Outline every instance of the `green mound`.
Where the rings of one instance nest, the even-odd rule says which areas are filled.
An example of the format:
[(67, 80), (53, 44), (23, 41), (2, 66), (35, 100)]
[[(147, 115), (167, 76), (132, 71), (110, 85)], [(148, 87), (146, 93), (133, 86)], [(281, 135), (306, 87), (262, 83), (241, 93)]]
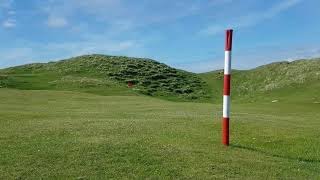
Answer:
[[(291, 62), (279, 62), (261, 66), (254, 69), (241, 71), (235, 69), (232, 73), (232, 98), (236, 101), (245, 101), (249, 102), (262, 101), (296, 101), (312, 103), (316, 103), (320, 101), (320, 59), (312, 59), (310, 60), (299, 60)], [(221, 99), (223, 79), (223, 70), (199, 74), (203, 80), (207, 82), (210, 93), (214, 99)]]
[[(26, 90), (65, 90), (92, 93), (102, 95), (145, 95), (172, 100), (187, 101), (195, 101), (221, 103), (222, 97), (223, 75), (223, 71), (219, 70), (206, 73), (196, 74), (173, 68), (166, 65), (150, 59), (125, 57), (121, 56), (91, 55), (86, 55), (55, 62), (29, 64), (0, 70), (0, 88), (10, 88)], [(291, 62), (279, 62), (261, 66), (250, 70), (233, 70), (232, 75), (232, 100), (235, 102), (252, 102), (261, 101), (265, 102), (278, 101), (320, 103), (320, 59), (312, 59), (310, 60), (299, 60)], [(128, 87), (129, 82), (134, 87)]]
[[(107, 95), (133, 95), (142, 94), (152, 96), (161, 97), (169, 99), (192, 100), (206, 99), (206, 94), (203, 90), (206, 85), (196, 74), (172, 68), (166, 65), (150, 59), (134, 58), (118, 56), (94, 55), (86, 55), (56, 62), (31, 64), (5, 69), (0, 72), (0, 86), (4, 87), (20, 89), (31, 89), (35, 90), (40, 89), (71, 90)], [(127, 85), (129, 82), (133, 84), (133, 88), (128, 88)]]

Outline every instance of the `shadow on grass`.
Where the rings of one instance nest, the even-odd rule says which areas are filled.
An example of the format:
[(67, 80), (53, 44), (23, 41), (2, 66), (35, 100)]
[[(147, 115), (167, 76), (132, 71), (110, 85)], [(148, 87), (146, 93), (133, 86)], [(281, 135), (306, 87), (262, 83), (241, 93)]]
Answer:
[(230, 147), (235, 148), (247, 150), (257, 152), (265, 155), (274, 157), (281, 158), (289, 160), (304, 162), (313, 163), (320, 163), (320, 160), (314, 159), (307, 159), (299, 157), (295, 158), (296, 157), (285, 156), (271, 153), (260, 150), (252, 147), (248, 147), (236, 144), (230, 144)]

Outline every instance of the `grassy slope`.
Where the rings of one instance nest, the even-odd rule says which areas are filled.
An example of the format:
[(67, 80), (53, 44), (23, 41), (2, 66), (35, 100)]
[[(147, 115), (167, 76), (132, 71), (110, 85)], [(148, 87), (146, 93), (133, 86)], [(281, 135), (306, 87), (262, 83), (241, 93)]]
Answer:
[(268, 103), (240, 104), (233, 104), (231, 131), (232, 146), (227, 149), (220, 145), (220, 127), (221, 107), (213, 104), (197, 103), (186, 103), (170, 102), (147, 97), (127, 96), (102, 96), (72, 92), (54, 91), (32, 91), (0, 89), (0, 179), (27, 178), (60, 178), (139, 178), (189, 178), (196, 179), (221, 178), (262, 179), (269, 178), (286, 179), (320, 179), (320, 130), (320, 104), (297, 104), (280, 102), (275, 104)]
[[(259, 67), (251, 70), (241, 71), (233, 71), (232, 78), (232, 97), (234, 102), (254, 102), (258, 101), (265, 102), (270, 102), (274, 100), (289, 102), (300, 102), (309, 103), (320, 102), (320, 59), (315, 59), (311, 60), (300, 60), (289, 63), (290, 62), (279, 62)], [(218, 99), (218, 102), (221, 101), (223, 78), (223, 71), (215, 71), (213, 72), (199, 74), (201, 78), (208, 83), (209, 87), (208, 91), (211, 91), (212, 99)]]
[[(178, 70), (152, 60), (135, 58), (122, 57), (98, 55), (88, 55), (69, 59), (53, 63), (35, 64), (26, 65), (0, 70), (0, 87), (6, 87), (19, 89), (42, 90), (67, 90), (85, 92), (103, 95), (148, 95), (173, 100), (194, 100), (204, 102), (213, 102), (217, 103), (221, 102), (223, 73), (222, 71), (216, 71), (207, 73), (203, 73), (198, 75), (180, 70)], [(320, 101), (320, 65), (320, 59), (302, 60), (291, 62), (279, 62), (244, 71), (233, 71), (232, 80), (232, 98), (234, 102), (269, 102), (274, 100), (311, 103)], [(132, 81), (136, 84), (135, 88), (129, 89), (126, 85), (126, 81)]]
[[(56, 62), (37, 64), (31, 64), (10, 68), (0, 71), (0, 86), (6, 87), (20, 89), (47, 90), (68, 90), (93, 93), (103, 95), (136, 95), (141, 94), (179, 100), (191, 99), (204, 99), (206, 94), (202, 89), (205, 84), (199, 77), (192, 73), (172, 68), (164, 64), (149, 59), (133, 58), (117, 56), (93, 55), (87, 55)], [(126, 86), (128, 81), (135, 82), (135, 88), (130, 89)]]

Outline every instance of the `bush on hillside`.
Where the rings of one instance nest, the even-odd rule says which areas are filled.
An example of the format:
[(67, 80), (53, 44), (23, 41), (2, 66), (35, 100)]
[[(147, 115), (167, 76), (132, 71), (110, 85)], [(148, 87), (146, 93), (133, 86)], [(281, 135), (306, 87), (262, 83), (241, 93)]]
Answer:
[(0, 75), (0, 88), (4, 88), (8, 87), (9, 81), (9, 77), (6, 75)]

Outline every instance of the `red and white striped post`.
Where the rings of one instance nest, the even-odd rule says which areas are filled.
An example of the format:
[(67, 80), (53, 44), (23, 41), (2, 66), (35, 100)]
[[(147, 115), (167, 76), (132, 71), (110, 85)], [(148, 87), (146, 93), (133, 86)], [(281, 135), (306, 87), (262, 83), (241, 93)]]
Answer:
[(231, 58), (232, 42), (232, 38), (233, 30), (231, 29), (227, 29), (229, 30), (226, 30), (225, 54), (224, 71), (224, 80), (223, 99), (223, 111), (222, 130), (222, 143), (226, 146), (230, 145), (229, 144), (229, 127), (230, 107), (230, 91), (231, 85), (230, 87), (231, 75)]

